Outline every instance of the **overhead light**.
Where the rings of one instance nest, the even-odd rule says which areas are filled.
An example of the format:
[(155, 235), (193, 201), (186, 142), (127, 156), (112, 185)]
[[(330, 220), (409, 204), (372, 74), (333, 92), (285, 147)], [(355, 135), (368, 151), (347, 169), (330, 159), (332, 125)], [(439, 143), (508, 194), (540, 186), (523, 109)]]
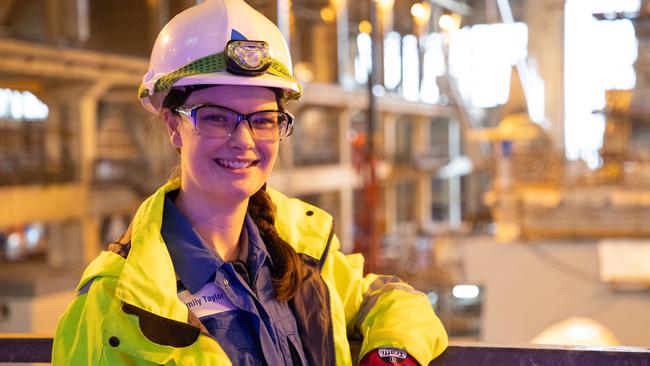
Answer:
[(415, 3), (411, 8), (411, 13), (415, 21), (419, 25), (425, 25), (430, 20), (431, 12), (431, 7), (427, 1), (422, 3)]
[(458, 30), (460, 27), (460, 23), (461, 19), (459, 15), (455, 14), (443, 14), (439, 19), (439, 26), (444, 30), (448, 32), (455, 31), (453, 30)]
[(362, 20), (359, 24), (358, 28), (360, 33), (364, 33), (369, 34), (372, 32), (372, 26), (370, 22), (366, 20)]
[(453, 296), (459, 299), (474, 299), (479, 296), (480, 290), (478, 286), (472, 285), (456, 285), (452, 290)]
[(335, 21), (336, 17), (335, 13), (331, 6), (326, 6), (322, 8), (321, 7), (320, 13), (321, 19), (326, 23), (332, 23)]
[(394, 4), (394, 0), (375, 0), (375, 2), (379, 5), (382, 10), (385, 10), (392, 9), (392, 8)]

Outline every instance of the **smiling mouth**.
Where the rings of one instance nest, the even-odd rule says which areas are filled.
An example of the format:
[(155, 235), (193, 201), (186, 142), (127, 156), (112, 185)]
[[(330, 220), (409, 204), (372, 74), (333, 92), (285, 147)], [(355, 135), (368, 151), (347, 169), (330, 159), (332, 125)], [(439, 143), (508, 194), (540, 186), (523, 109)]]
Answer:
[(214, 159), (215, 162), (219, 165), (226, 168), (231, 169), (243, 169), (248, 168), (258, 163), (256, 162), (258, 161), (248, 161), (234, 160)]

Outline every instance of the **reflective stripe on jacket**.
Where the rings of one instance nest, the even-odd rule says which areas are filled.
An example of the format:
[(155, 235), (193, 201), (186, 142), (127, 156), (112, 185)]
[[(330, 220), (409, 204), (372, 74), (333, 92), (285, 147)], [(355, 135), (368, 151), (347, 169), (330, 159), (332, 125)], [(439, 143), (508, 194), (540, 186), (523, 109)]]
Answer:
[[(177, 296), (174, 268), (160, 232), (165, 193), (180, 187), (180, 179), (169, 182), (142, 203), (131, 224), (129, 253), (126, 258), (111, 251), (104, 251), (87, 267), (77, 288), (77, 295), (61, 318), (56, 332), (53, 349), (53, 365), (152, 365), (231, 365), (230, 361), (216, 341), (200, 332), (200, 328), (191, 324), (188, 308)], [(340, 244), (333, 232), (333, 219), (325, 211), (267, 188), (268, 192), (277, 208), (276, 227), (280, 236), (293, 246), (304, 262), (303, 284), (295, 298), (291, 300), (306, 356), (310, 365), (353, 365), (348, 338), (362, 341), (359, 359), (369, 351), (379, 347), (390, 346), (405, 349), (422, 365), (426, 365), (447, 347), (447, 337), (426, 296), (394, 277), (373, 275), (363, 276), (363, 258), (360, 254), (344, 255), (339, 250)]]

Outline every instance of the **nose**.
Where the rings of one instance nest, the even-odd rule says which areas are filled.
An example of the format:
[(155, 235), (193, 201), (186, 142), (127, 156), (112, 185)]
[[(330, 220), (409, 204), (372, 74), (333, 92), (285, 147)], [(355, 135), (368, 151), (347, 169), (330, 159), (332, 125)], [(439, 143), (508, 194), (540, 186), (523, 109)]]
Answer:
[(230, 135), (228, 142), (229, 146), (235, 148), (247, 150), (255, 146), (255, 143), (252, 130), (249, 123), (245, 120), (241, 120), (237, 125)]

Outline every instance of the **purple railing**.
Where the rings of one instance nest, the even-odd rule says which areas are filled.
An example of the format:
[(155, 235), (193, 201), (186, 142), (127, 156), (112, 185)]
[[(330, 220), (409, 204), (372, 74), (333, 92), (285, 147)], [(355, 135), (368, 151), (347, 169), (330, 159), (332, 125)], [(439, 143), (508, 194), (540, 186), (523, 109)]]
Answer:
[[(498, 346), (479, 344), (451, 344), (441, 356), (432, 362), (429, 366), (571, 366), (650, 366), (650, 349), (635, 347), (573, 347), (503, 346)], [(51, 358), (52, 338), (31, 336), (14, 336), (0, 335), (0, 362), (24, 363), (39, 362), (50, 362)]]
[(0, 362), (24, 363), (41, 362), (51, 362), (51, 353), (53, 341), (52, 337), (41, 337), (29, 335), (23, 335), (17, 336), (0, 334)]

